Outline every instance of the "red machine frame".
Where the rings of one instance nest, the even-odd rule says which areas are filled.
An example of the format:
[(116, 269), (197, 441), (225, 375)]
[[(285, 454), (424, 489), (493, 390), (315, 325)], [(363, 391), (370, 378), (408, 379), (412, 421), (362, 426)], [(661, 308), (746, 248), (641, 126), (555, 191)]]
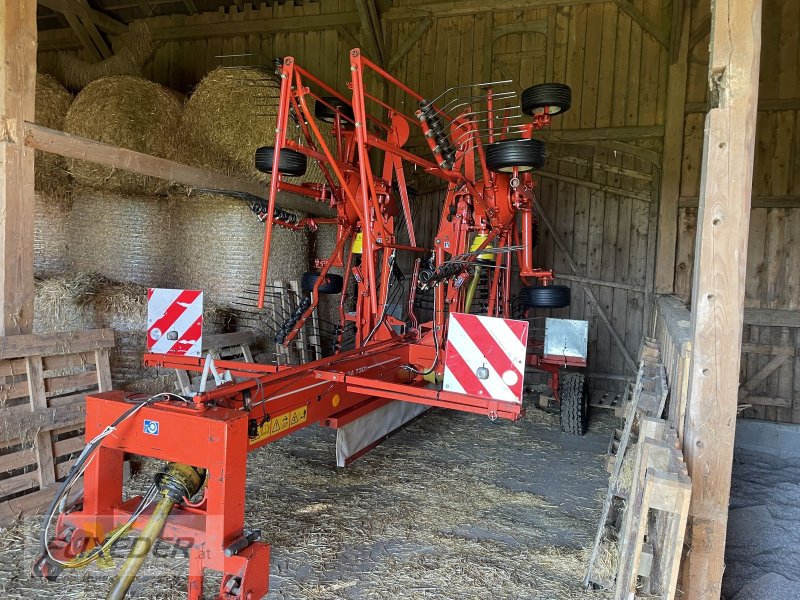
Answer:
[[(224, 551), (243, 536), (246, 454), (315, 422), (338, 428), (396, 399), (514, 420), (524, 414), (521, 404), (431, 388), (422, 373), (429, 365), (437, 376), (443, 375), (448, 313), (466, 311), (464, 285), (481, 250), (515, 245), (522, 282), (552, 282), (553, 272), (533, 267), (534, 180), (529, 172), (493, 173), (487, 168), (480, 129), (470, 117), (469, 107), (453, 118), (353, 49), (350, 53), (352, 99), (347, 98), (286, 57), (276, 71), (280, 79), (280, 100), (268, 204), (258, 307), (263, 308), (273, 227), (286, 225), (275, 218), (278, 192), (290, 192), (330, 204), (336, 211), (335, 219), (302, 219), (295, 227), (335, 224), (338, 234), (334, 253), (321, 263), (310, 306), (293, 326), (284, 343), (289, 343), (316, 308), (320, 286), (332, 267), (344, 268), (345, 278), (355, 280), (355, 312), (345, 314), (346, 293), (342, 293), (340, 319), (356, 324), (355, 348), (306, 364), (290, 367), (217, 360), (216, 369), (230, 371), (236, 380), (185, 401), (171, 400), (147, 406), (104, 441), (85, 473), (84, 504), (60, 516), (51, 552), (65, 558), (87, 550), (108, 532), (128, 520), (140, 498), (122, 499), (122, 461), (125, 452), (206, 468), (208, 473), (202, 501), (173, 509), (162, 539), (191, 539), (189, 599), (201, 598), (203, 569), (209, 568), (225, 573), (219, 599), (259, 598), (268, 591), (269, 545), (256, 541), (230, 556)], [(466, 255), (462, 266), (435, 286), (433, 320), (419, 324), (412, 310), (421, 260), (417, 260), (408, 305), (412, 326), (397, 332), (405, 323), (385, 314), (394, 252), (432, 253), (436, 274), (456, 256)], [(408, 163), (449, 184), (433, 249), (417, 248), (403, 164)], [(436, 144), (421, 110), (412, 116), (394, 109), (364, 88), (367, 71), (436, 114), (459, 142), (452, 162)], [(488, 316), (511, 318), (512, 252), (496, 253), (490, 283)], [(87, 440), (93, 437), (131, 407), (122, 392), (108, 392), (87, 398)], [(280, 175), (280, 154), (286, 148), (320, 163), (326, 183), (295, 185)], [(146, 353), (146, 365), (202, 372), (204, 359)], [(528, 362), (550, 373), (555, 394), (558, 388), (558, 370), (567, 363), (583, 365), (583, 360), (543, 355), (537, 346)], [(328, 146), (308, 102), (310, 98), (334, 111), (335, 148)], [(487, 88), (488, 144), (504, 138), (507, 124), (493, 107), (493, 91)], [(427, 137), (435, 162), (420, 157), (403, 148), (415, 126)], [(528, 138), (551, 119), (546, 111), (521, 128), (521, 137)], [(402, 210), (410, 244), (398, 244), (394, 221)], [(286, 137), (291, 117), (296, 119), (306, 141), (303, 145)], [(360, 232), (363, 246), (360, 265), (345, 248)], [(152, 436), (142, 429), (143, 418), (159, 422), (159, 436)], [(383, 155), (380, 177), (374, 174), (370, 151)], [(327, 100), (332, 97), (352, 109), (353, 119)], [(470, 253), (470, 234), (485, 235), (481, 244)], [(367, 111), (368, 103), (386, 113), (381, 119)], [(145, 512), (133, 526), (140, 530), (149, 518)]]

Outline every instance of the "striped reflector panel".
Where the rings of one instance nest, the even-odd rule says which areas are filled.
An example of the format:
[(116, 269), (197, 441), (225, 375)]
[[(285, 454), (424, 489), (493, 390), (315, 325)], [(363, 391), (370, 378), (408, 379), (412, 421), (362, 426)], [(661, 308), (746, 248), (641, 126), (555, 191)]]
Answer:
[(529, 323), (522, 321), (459, 313), (450, 313), (448, 325), (448, 335), (443, 386), (448, 391), (483, 396), (497, 400), (521, 403), (523, 390), (526, 351)]
[(147, 348), (150, 353), (200, 357), (201, 353), (202, 343), (203, 292), (198, 290), (184, 290), (153, 288), (148, 290), (148, 317)]

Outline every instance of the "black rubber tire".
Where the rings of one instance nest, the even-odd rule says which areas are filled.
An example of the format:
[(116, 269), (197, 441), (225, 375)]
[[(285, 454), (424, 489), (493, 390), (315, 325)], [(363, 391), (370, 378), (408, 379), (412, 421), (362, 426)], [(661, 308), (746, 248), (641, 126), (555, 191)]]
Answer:
[(569, 86), (559, 83), (545, 83), (532, 86), (523, 91), (521, 98), (521, 107), (523, 112), (530, 116), (544, 113), (546, 108), (549, 115), (554, 115), (564, 113), (571, 107), (571, 90)]
[(571, 288), (567, 286), (557, 285), (549, 285), (547, 286), (531, 286), (523, 287), (520, 292), (520, 302), (524, 308), (552, 308), (563, 308), (569, 306), (571, 301)]
[[(354, 121), (354, 113), (352, 107), (346, 104), (336, 97), (323, 97), (320, 99), (328, 104), (337, 108), (342, 116), (347, 118), (341, 119), (343, 125), (347, 126), (353, 124), (345, 119), (348, 118)], [(334, 123), (336, 114), (331, 108), (322, 102), (316, 101), (314, 111), (315, 117), (323, 122)]]
[(571, 372), (562, 374), (559, 387), (560, 411), (560, 426), (562, 431), (571, 435), (582, 436), (587, 432), (589, 410), (588, 391), (584, 374)]
[(543, 169), (546, 158), (545, 144), (541, 140), (515, 139), (513, 140), (505, 140), (486, 146), (485, 154), (487, 167), (493, 172), (504, 173), (511, 173), (515, 167), (521, 172)]
[[(307, 167), (307, 157), (303, 154), (288, 148), (282, 148), (279, 160), (279, 172), (288, 176), (299, 177), (305, 175)], [(272, 173), (274, 153), (274, 147), (270, 146), (257, 148), (255, 155), (255, 166), (257, 170), (263, 173)]]
[[(343, 286), (343, 277), (337, 274), (327, 273), (325, 282), (321, 283), (318, 292), (321, 294), (338, 294), (342, 292)], [(320, 273), (312, 271), (303, 274), (301, 281), (301, 287), (304, 292), (313, 292), (315, 284), (320, 276)]]

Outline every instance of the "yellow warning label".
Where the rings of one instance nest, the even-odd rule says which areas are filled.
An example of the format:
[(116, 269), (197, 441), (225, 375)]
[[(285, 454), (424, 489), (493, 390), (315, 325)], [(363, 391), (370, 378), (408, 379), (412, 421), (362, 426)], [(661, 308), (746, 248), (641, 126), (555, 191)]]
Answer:
[(306, 422), (307, 418), (307, 405), (301, 407), (274, 417), (270, 420), (263, 423), (258, 427), (258, 435), (251, 438), (249, 442), (251, 445), (259, 442), (269, 437), (277, 435), (291, 428)]

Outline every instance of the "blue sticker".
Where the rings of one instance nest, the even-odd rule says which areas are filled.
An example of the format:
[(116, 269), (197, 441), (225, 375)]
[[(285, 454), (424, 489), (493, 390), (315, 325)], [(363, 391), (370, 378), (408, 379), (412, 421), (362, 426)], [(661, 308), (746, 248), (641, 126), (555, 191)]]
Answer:
[(143, 429), (144, 429), (144, 433), (152, 435), (159, 435), (159, 422), (157, 421), (145, 419)]

